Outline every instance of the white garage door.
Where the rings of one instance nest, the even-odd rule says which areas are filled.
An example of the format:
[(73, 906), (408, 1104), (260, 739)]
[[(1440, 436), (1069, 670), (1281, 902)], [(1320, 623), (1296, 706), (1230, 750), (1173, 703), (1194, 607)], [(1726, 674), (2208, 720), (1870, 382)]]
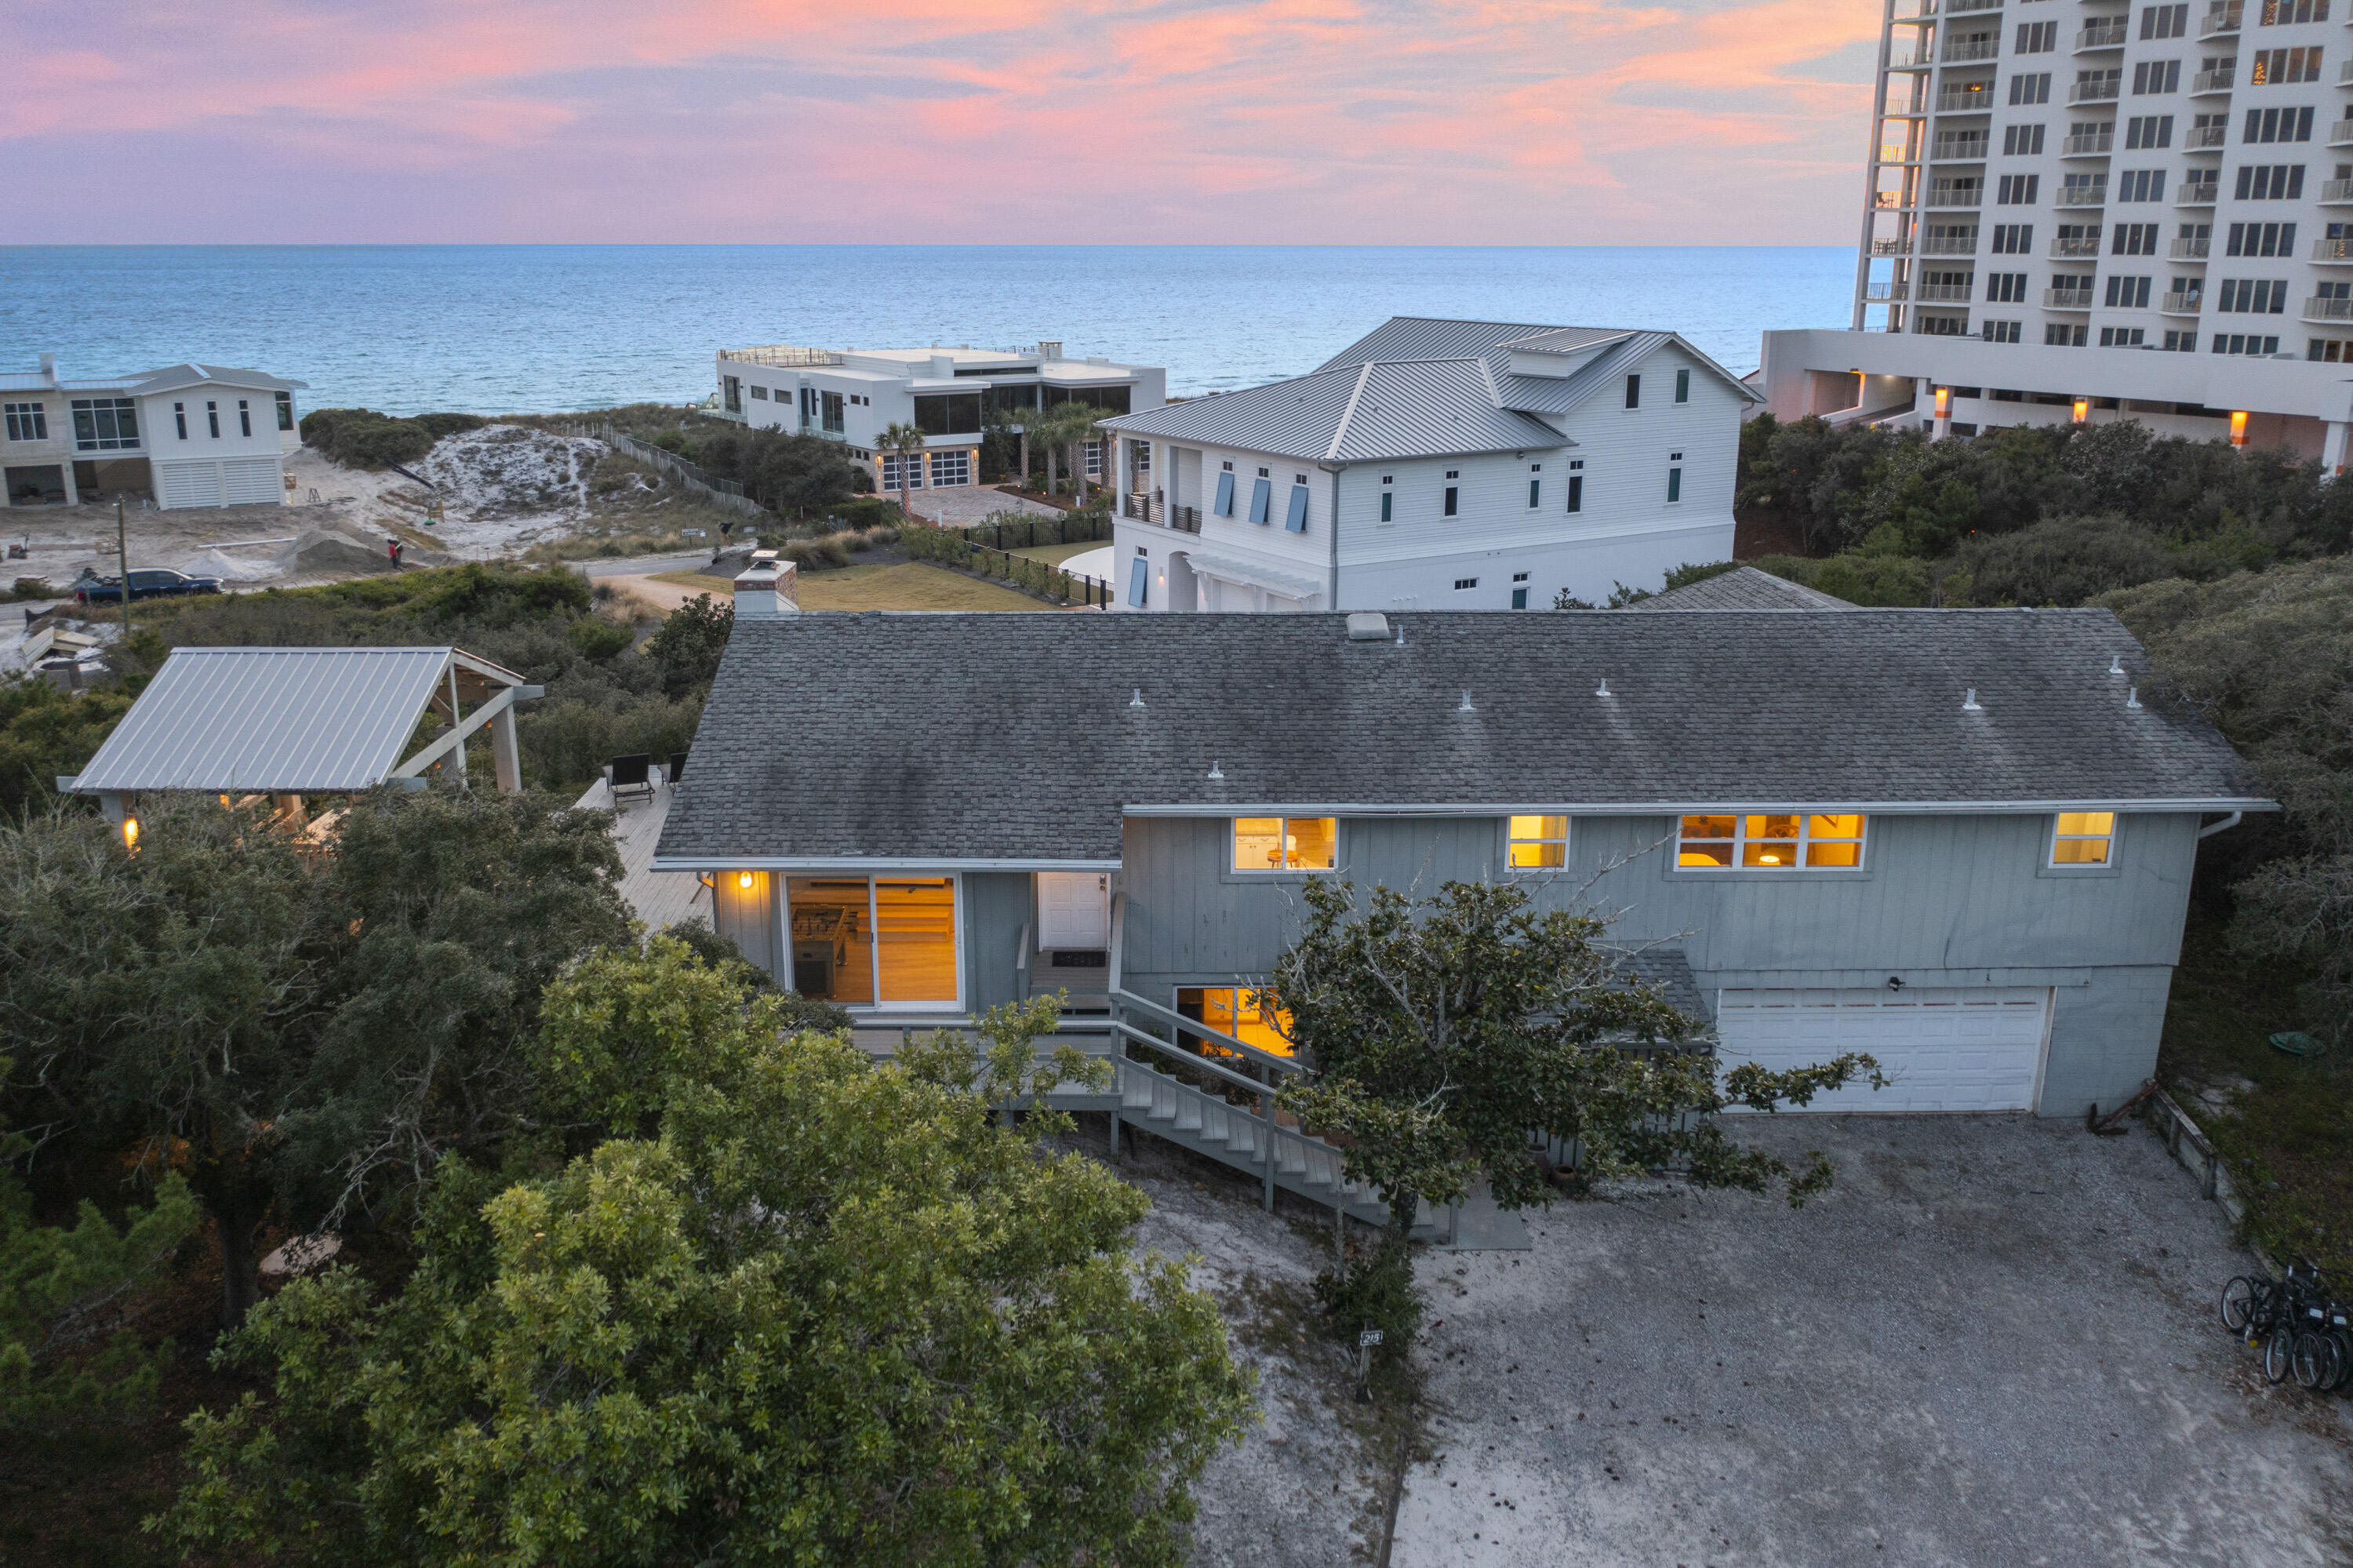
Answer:
[(274, 502), (280, 499), (282, 482), (279, 458), (225, 459), (222, 462), (222, 499), (227, 505)]
[(1726, 989), (1719, 993), (1719, 1058), (1726, 1067), (1751, 1061), (1776, 1070), (1822, 1061), (1849, 1051), (1873, 1055), (1891, 1083), (1879, 1092), (1856, 1084), (1815, 1098), (1807, 1108), (1819, 1111), (1971, 1111), (2033, 1109), (2047, 1031), (2052, 992), (2046, 988), (1979, 988), (1871, 990)]
[(218, 506), (222, 504), (220, 464), (211, 461), (171, 463), (156, 462), (151, 465), (158, 505), (164, 509)]

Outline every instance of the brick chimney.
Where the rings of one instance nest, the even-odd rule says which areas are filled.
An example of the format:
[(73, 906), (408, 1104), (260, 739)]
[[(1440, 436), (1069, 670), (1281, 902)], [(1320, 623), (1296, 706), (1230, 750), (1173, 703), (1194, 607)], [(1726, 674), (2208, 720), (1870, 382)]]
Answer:
[(749, 565), (734, 578), (733, 596), (734, 613), (738, 620), (772, 619), (798, 614), (796, 564), (778, 557), (774, 552), (757, 551)]

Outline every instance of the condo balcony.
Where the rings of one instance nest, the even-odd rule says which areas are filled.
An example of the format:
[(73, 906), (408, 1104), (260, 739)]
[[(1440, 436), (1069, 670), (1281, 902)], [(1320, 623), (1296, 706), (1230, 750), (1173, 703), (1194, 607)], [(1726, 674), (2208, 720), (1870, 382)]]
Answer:
[(1939, 134), (1934, 138), (1931, 148), (1932, 161), (1983, 162), (1989, 157), (1989, 137), (1983, 132)]
[(2321, 238), (2314, 242), (2311, 250), (2311, 261), (2323, 264), (2353, 264), (2353, 238)]
[(1872, 208), (1878, 211), (1901, 210), (1910, 204), (1904, 193), (1900, 191), (1881, 190), (1873, 193)]
[(2202, 293), (2198, 291), (2176, 292), (2170, 291), (2159, 296), (2158, 309), (2161, 314), (2194, 316), (2200, 314), (2202, 305)]
[(1978, 244), (1978, 236), (1973, 232), (1964, 236), (1934, 236), (1925, 238), (1919, 246), (1919, 254), (1930, 256), (1947, 256), (1975, 255)]
[(1869, 243), (1869, 254), (1875, 257), (1890, 257), (1908, 254), (1911, 249), (1909, 242), (1902, 238), (1874, 238)]
[(2215, 206), (2219, 196), (2219, 182), (2185, 182), (2178, 186), (2174, 206), (2185, 207)]
[(2236, 33), (2242, 28), (2242, 0), (2227, 0), (2227, 3), (2211, 4), (2200, 20), (2198, 37), (2201, 39), (2228, 33)]
[(1941, 58), (1946, 63), (1963, 63), (1995, 59), (1999, 53), (1999, 39), (1995, 37), (1954, 39), (1946, 43)]
[(2118, 79), (2110, 79), (2079, 82), (2070, 88), (2067, 101), (2072, 104), (2114, 101), (2119, 97), (2120, 83)]
[(2318, 200), (2322, 205), (2342, 205), (2353, 202), (2353, 179), (2334, 179), (2321, 184)]
[(1968, 336), (1967, 315), (1950, 316), (1915, 316), (1910, 329), (1915, 334), (1927, 335)]
[(1862, 296), (1866, 302), (1901, 302), (1908, 298), (1908, 284), (1902, 281), (1878, 281), (1867, 282)]
[(2353, 298), (2328, 296), (2309, 297), (2303, 302), (2302, 320), (2316, 323), (2332, 323), (2353, 322)]
[(1983, 186), (1975, 183), (1933, 184), (1925, 206), (1934, 208), (1977, 208), (1982, 206)]
[(2227, 126), (2218, 124), (2201, 127), (2191, 127), (2184, 132), (2183, 146), (2186, 151), (2220, 150), (2227, 144)]
[(1935, 107), (1937, 113), (1990, 113), (1995, 104), (1995, 98), (1989, 85), (1982, 88), (1947, 89), (1937, 95)]
[(2045, 309), (2073, 312), (2089, 311), (2093, 308), (2094, 291), (2088, 288), (2079, 290), (2052, 288), (2043, 291), (2042, 302)]
[(2053, 193), (2053, 205), (2063, 207), (2098, 207), (2106, 206), (2106, 187), (2103, 185), (2081, 185), (2063, 186)]
[(1951, 303), (1967, 304), (1970, 299), (1972, 284), (1965, 283), (1923, 283), (1914, 287), (1913, 297), (1922, 303)]
[(2197, 73), (2192, 79), (2189, 92), (2190, 96), (2211, 95), (2230, 92), (2234, 86), (2235, 68), (2203, 70)]
[(1887, 69), (1893, 71), (1926, 71), (1933, 69), (1936, 62), (1933, 55), (1924, 49), (1892, 51)]
[(2126, 18), (2121, 16), (2105, 21), (2094, 21), (2083, 27), (2075, 36), (2073, 52), (2122, 48), (2126, 41), (2128, 29)]
[(1877, 160), (1882, 165), (1902, 165), (1916, 164), (1920, 161), (1918, 154), (1909, 146), (1900, 143), (1883, 143), (1878, 148)]
[(2210, 254), (2211, 239), (2206, 238), (2179, 238), (2170, 243), (2169, 259), (2179, 260), (2205, 260)]
[(1945, 8), (1949, 14), (1957, 15), (1999, 9), (2003, 0), (1950, 0)]
[(2353, 146), (2353, 120), (2345, 120), (2333, 122), (2327, 127), (2327, 144), (2333, 147)]
[(2087, 238), (2062, 238), (2052, 239), (2048, 254), (2052, 259), (2076, 259), (2095, 258), (2099, 254), (2100, 241), (2096, 237)]
[(2353, 86), (2353, 60), (2347, 60), (2339, 69), (2338, 86)]
[(2061, 145), (2062, 156), (2107, 155), (2112, 150), (2114, 139), (2113, 132), (2098, 132), (2072, 135), (2064, 139)]

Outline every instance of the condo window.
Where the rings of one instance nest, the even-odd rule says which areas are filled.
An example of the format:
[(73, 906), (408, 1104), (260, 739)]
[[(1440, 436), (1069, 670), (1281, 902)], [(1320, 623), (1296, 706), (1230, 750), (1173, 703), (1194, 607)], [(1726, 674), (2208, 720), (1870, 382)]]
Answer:
[(2242, 141), (2251, 143), (2308, 143), (2311, 139), (2315, 111), (2310, 105), (2298, 108), (2250, 109), (2246, 112)]
[(2145, 40), (2175, 38), (2186, 36), (2188, 5), (2185, 0), (2179, 3), (2143, 7), (2139, 37)]
[(2105, 865), (2110, 863), (2116, 814), (2109, 812), (2063, 812), (2056, 815), (2050, 864), (2053, 866), (2078, 865)]
[(1507, 866), (1514, 870), (1560, 869), (1566, 866), (1569, 819), (1564, 815), (1513, 815), (1508, 820)]
[[(82, 450), (135, 450), (139, 445), (135, 405), (131, 398), (72, 399), (70, 406), (77, 449)], [(217, 435), (217, 417), (216, 413), (214, 433)]]
[(5, 429), (6, 439), (12, 441), (47, 440), (45, 404), (38, 402), (5, 404)]
[(2302, 199), (2304, 165), (2242, 165), (2236, 171), (2235, 197), (2241, 200), (2286, 200)]
[(2115, 226), (2111, 254), (2126, 256), (2152, 256), (2156, 254), (2159, 226), (2153, 223), (2120, 223)]
[(2135, 64), (2132, 90), (2135, 95), (2172, 93), (2179, 90), (2180, 61), (2177, 60), (2138, 62)]
[(1336, 866), (1336, 818), (1247, 817), (1233, 819), (1233, 870), (1237, 872), (1300, 872), (1330, 871)]
[[(1267, 1004), (1263, 993), (1251, 987), (1183, 988), (1176, 991), (1176, 1011), (1183, 1016), (1231, 1039), (1271, 1054), (1289, 1056), (1294, 1050), (1289, 1035), (1293, 1025), (1289, 1013)], [(1179, 1033), (1180, 1044), (1207, 1054), (1230, 1056), (1237, 1054), (1208, 1041)]]
[(2327, 21), (2329, 15), (2329, 0), (2264, 0), (2261, 13), (2260, 25), (2267, 26)]
[(1689, 815), (1682, 818), (1678, 866), (1704, 870), (1788, 870), (1797, 868), (1853, 868), (1862, 865), (1865, 818), (1861, 814), (1770, 813)]
[(2254, 53), (2249, 86), (2276, 85), (2319, 80), (2323, 48), (2316, 47), (2261, 50)]
[(955, 881), (948, 878), (791, 877), (786, 884), (793, 988), (804, 995), (852, 1007), (881, 1003), (951, 1009), (959, 999)]
[(1464, 591), (1477, 589), (1480, 579), (1475, 577), (1462, 578), (1454, 579), (1453, 587), (1456, 591)]
[(2228, 226), (2225, 254), (2232, 257), (2287, 258), (2295, 254), (2296, 228), (2295, 223), (2232, 223)]
[(750, 396), (755, 400), (769, 400), (769, 393), (766, 387), (759, 384), (752, 384), (750, 387)]
[(2169, 148), (2173, 122), (2173, 116), (2135, 116), (2126, 122), (2126, 151)]
[(982, 394), (969, 393), (917, 396), (913, 398), (916, 426), (927, 436), (970, 435), (982, 433)]

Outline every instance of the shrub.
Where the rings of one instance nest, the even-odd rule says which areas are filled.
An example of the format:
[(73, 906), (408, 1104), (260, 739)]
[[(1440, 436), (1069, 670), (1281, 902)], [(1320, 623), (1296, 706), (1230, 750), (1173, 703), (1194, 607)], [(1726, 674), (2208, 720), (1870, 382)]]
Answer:
[(1843, 555), (1819, 560), (1783, 556), (1761, 556), (1748, 565), (1862, 607), (1915, 607), (1929, 604), (1934, 583), (1929, 562), (1900, 556)]
[(362, 408), (316, 409), (303, 418), (300, 427), (304, 443), (342, 466), (375, 470), (424, 458), (439, 437), (480, 428), (486, 422), (475, 415), (457, 413), (435, 413), (403, 419)]
[(1354, 1349), (1363, 1330), (1377, 1330), (1383, 1337), (1375, 1357), (1381, 1364), (1402, 1361), (1419, 1332), (1425, 1310), (1425, 1299), (1415, 1280), (1410, 1249), (1404, 1246), (1368, 1246), (1351, 1241), (1343, 1268), (1320, 1272), (1313, 1281), (1313, 1293), (1325, 1312), (1329, 1330), (1337, 1341)]
[(1957, 554), (1957, 566), (1968, 574), (1967, 596), (1973, 603), (2075, 606), (2098, 594), (2176, 575), (2174, 560), (2155, 537), (2117, 516), (2049, 519), (2011, 534), (1976, 536), (1965, 542)]

